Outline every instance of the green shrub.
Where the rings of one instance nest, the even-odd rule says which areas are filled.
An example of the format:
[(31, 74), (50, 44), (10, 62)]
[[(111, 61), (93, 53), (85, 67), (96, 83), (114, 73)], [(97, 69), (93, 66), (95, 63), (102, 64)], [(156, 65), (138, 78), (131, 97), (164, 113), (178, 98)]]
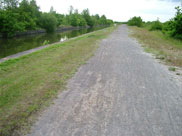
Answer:
[(142, 19), (140, 18), (142, 17), (135, 17), (131, 18), (128, 22), (128, 25), (131, 26), (136, 26), (141, 27), (143, 23)]
[(49, 40), (44, 40), (43, 45), (45, 45), (49, 44)]
[(151, 26), (149, 30), (151, 31), (156, 30), (162, 30), (163, 26), (161, 22), (158, 20), (153, 22), (152, 22)]
[(53, 14), (49, 13), (44, 13), (41, 15), (40, 22), (40, 26), (45, 29), (48, 33), (53, 32), (56, 30), (57, 23), (57, 19), (56, 18)]
[(163, 31), (162, 29), (163, 33), (164, 33), (170, 36), (172, 36), (174, 32), (175, 28), (174, 27), (174, 23), (173, 18), (172, 20), (165, 22), (163, 26)]

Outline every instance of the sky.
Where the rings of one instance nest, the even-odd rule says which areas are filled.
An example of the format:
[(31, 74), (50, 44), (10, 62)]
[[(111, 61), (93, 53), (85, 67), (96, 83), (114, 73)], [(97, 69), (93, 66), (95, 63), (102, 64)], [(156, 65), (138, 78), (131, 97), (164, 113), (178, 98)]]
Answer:
[(53, 6), (55, 11), (59, 13), (66, 14), (68, 13), (69, 8), (71, 5), (80, 12), (84, 9), (88, 8), (91, 14), (93, 15), (98, 13), (100, 15), (106, 15), (107, 18), (112, 19), (115, 21), (126, 21), (132, 17), (135, 16), (141, 16), (144, 21), (152, 21), (157, 20), (158, 17), (160, 21), (164, 22), (174, 17), (175, 13), (176, 12), (175, 7), (181, 5), (180, 0), (36, 0), (38, 5), (39, 5), (41, 11), (45, 12), (49, 11), (51, 6)]

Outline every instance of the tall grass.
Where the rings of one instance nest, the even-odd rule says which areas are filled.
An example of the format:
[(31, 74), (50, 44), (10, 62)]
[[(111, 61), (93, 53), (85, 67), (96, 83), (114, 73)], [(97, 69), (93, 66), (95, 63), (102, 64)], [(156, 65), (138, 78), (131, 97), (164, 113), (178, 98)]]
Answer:
[(167, 35), (166, 35), (160, 31), (150, 31), (146, 28), (133, 27), (129, 27), (132, 29), (131, 37), (132, 36), (139, 40), (147, 52), (150, 52), (156, 55), (156, 58), (164, 59), (167, 64), (177, 66), (182, 67), (182, 41), (178, 39), (173, 38)]

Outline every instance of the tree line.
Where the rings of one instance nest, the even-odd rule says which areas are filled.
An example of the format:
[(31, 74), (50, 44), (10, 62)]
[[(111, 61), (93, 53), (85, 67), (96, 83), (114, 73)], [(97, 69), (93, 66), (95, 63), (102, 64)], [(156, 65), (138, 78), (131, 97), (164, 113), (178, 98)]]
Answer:
[(175, 17), (174, 17), (168, 21), (167, 21), (163, 23), (159, 21), (159, 19), (155, 20), (157, 21), (148, 22), (144, 22), (141, 17), (135, 17), (131, 18), (128, 22), (128, 25), (133, 26), (144, 27), (148, 27), (150, 31), (157, 30), (161, 31), (165, 34), (171, 37), (175, 38), (180, 39), (182, 40), (182, 8), (178, 7), (176, 7), (176, 12)]
[(80, 14), (77, 9), (75, 9), (71, 6), (70, 5), (69, 13), (65, 15), (66, 14), (61, 14), (56, 12), (52, 6), (49, 12), (41, 12), (40, 9), (36, 3), (36, 0), (0, 0), (0, 35), (1, 35), (6, 38), (14, 36), (17, 32), (22, 32), (26, 31), (31, 30), (45, 29), (48, 32), (53, 32), (55, 31), (57, 27), (64, 26), (76, 26), (74, 27), (81, 26), (89, 26), (91, 27), (101, 25), (111, 25), (113, 24), (113, 20), (107, 19), (105, 15), (99, 16), (98, 14), (94, 15), (90, 15), (89, 9), (84, 9)]

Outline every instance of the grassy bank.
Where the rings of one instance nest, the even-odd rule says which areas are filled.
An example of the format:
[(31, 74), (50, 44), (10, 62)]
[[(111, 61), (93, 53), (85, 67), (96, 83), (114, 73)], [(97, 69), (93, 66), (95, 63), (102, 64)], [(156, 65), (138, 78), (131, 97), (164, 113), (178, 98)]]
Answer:
[(138, 41), (139, 40), (145, 49), (146, 52), (149, 52), (155, 54), (157, 59), (165, 60), (164, 61), (164, 62), (170, 65), (182, 67), (182, 41), (169, 37), (165, 35), (160, 31), (150, 31), (146, 28), (132, 27), (129, 28), (132, 30), (131, 36), (135, 37)]
[(66, 42), (51, 46), (47, 48), (25, 56), (15, 59), (0, 63), (0, 136), (8, 136), (14, 134), (19, 135), (17, 130), (20, 130), (21, 128), (25, 128), (25, 126), (29, 126), (31, 122), (31, 118), (41, 109), (49, 104), (53, 98), (55, 98), (58, 93), (59, 92), (65, 89), (67, 81), (74, 74), (81, 64), (83, 64), (91, 57), (98, 46), (98, 42), (102, 39), (109, 35), (116, 27), (109, 27), (109, 28), (97, 31), (71, 40)]

